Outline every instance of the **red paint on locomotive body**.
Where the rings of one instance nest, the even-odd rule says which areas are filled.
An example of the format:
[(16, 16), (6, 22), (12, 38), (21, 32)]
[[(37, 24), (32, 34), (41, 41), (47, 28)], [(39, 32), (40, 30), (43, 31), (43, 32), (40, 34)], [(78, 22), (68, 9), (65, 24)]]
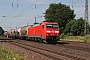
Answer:
[(42, 23), (36, 26), (34, 25), (28, 29), (28, 37), (35, 37), (40, 38), (46, 40), (50, 40), (50, 39), (54, 40), (58, 40), (59, 38), (60, 33), (59, 32), (59, 28), (58, 23), (54, 22), (42, 22)]

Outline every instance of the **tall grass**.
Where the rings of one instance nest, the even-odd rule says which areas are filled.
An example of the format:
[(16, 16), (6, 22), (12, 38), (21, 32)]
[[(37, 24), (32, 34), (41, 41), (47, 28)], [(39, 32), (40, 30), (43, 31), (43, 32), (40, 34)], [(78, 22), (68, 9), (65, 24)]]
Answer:
[(13, 50), (0, 44), (0, 60), (24, 60), (24, 57), (16, 52), (16, 51)]
[(61, 33), (60, 39), (62, 40), (75, 41), (86, 42), (90, 42), (90, 35), (85, 36), (87, 37), (83, 36), (70, 36), (62, 34)]

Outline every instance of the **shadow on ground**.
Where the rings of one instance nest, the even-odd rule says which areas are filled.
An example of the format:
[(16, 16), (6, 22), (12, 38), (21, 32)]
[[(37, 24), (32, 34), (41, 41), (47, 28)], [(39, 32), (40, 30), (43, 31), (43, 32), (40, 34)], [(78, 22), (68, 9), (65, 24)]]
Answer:
[(64, 42), (58, 41), (57, 44), (62, 44), (60, 45), (69, 44), (69, 42)]

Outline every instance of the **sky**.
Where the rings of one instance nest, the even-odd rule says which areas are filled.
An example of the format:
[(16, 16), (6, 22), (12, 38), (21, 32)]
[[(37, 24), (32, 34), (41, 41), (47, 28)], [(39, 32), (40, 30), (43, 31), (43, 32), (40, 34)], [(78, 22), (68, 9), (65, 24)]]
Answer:
[[(44, 16), (45, 11), (48, 9), (50, 4), (53, 3), (60, 3), (70, 6), (71, 9), (74, 9), (74, 14), (75, 12), (76, 16), (75, 18), (77, 19), (81, 17), (83, 18), (84, 17), (85, 5), (85, 0), (0, 0), (0, 25), (6, 32), (8, 30), (17, 28), (25, 26), (28, 24), (28, 25), (32, 25), (33, 24), (35, 20), (35, 15), (36, 17), (36, 22), (40, 23), (45, 20), (43, 16)], [(90, 24), (90, 2), (89, 4), (90, 1), (88, 0), (88, 10), (89, 8), (88, 13), (88, 17), (89, 17), (88, 21)]]

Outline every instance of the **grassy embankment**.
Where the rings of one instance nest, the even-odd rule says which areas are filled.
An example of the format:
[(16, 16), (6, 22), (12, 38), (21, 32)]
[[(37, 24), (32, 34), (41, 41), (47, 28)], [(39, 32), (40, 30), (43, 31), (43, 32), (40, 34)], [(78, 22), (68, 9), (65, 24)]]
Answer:
[(20, 54), (19, 54), (15, 51), (11, 49), (0, 44), (0, 60), (24, 60), (24, 57)]
[(2, 35), (1, 37), (0, 35), (0, 39), (6, 39), (9, 40), (14, 38), (9, 38), (5, 37)]
[(86, 40), (84, 36), (71, 36), (63, 35), (59, 37), (61, 38), (61, 40), (73, 41), (82, 42), (90, 42), (90, 35), (87, 35), (86, 38)]

